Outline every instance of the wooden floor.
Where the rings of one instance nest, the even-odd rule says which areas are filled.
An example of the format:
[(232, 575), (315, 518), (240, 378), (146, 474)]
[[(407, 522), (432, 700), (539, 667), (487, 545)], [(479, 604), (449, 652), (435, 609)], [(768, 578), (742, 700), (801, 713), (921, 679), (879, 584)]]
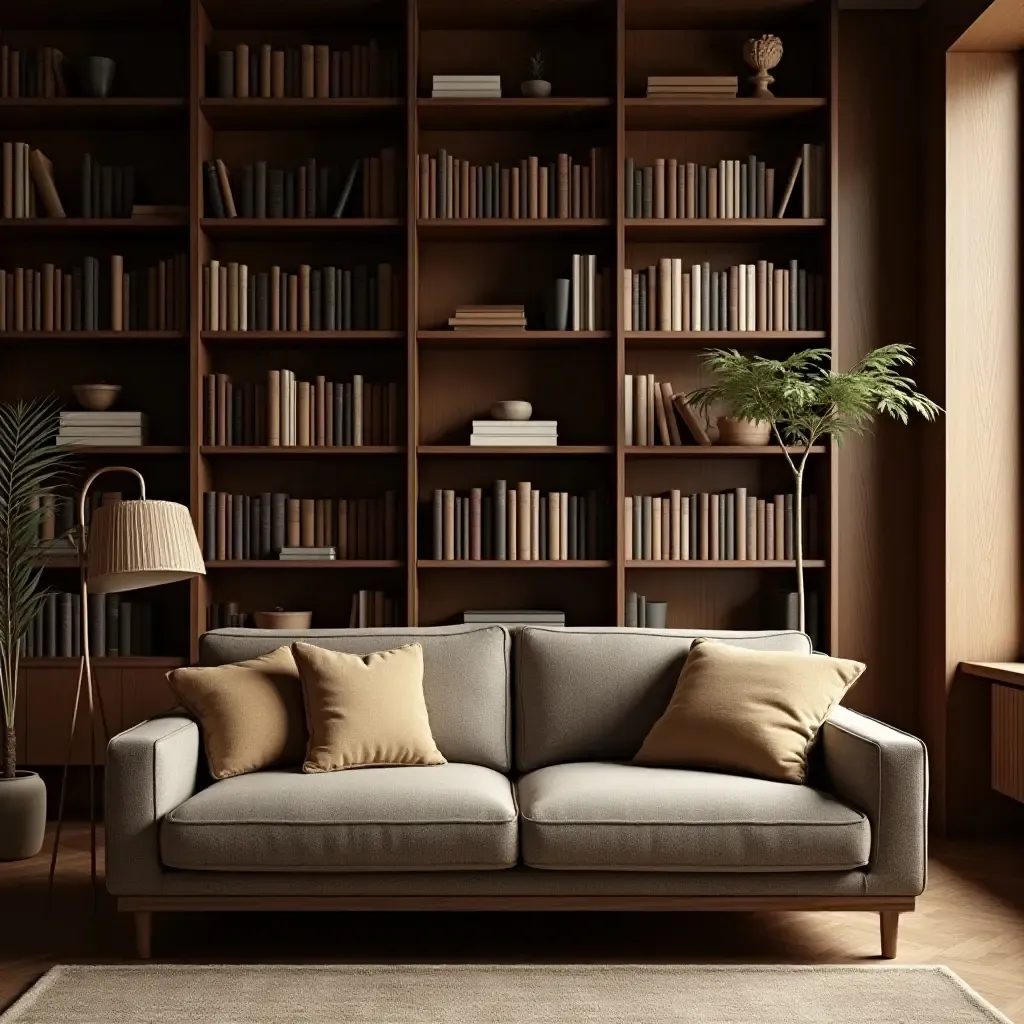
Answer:
[[(154, 936), (154, 960), (208, 962), (543, 962), (874, 963), (879, 950), (877, 915), (856, 913), (670, 914), (474, 914), (424, 915), (366, 914), (355, 925), (332, 914), (240, 914), (157, 915)], [(945, 963), (1012, 1019), (1024, 1024), (1024, 854), (1020, 844), (949, 844), (933, 851), (929, 886), (915, 913), (902, 917), (898, 963)], [(131, 923), (113, 909), (112, 901), (101, 891), (94, 920), (89, 891), (88, 830), (76, 825), (62, 856), (52, 912), (46, 914), (47, 853), (28, 862), (0, 865), (0, 1008), (6, 1006), (54, 962), (129, 962), (133, 960)]]

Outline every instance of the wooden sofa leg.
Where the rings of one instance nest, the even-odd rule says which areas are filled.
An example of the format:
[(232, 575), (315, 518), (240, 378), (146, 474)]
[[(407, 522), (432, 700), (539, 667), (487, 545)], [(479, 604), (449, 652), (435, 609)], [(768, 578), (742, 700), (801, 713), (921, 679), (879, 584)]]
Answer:
[(152, 911), (139, 910), (134, 912), (134, 924), (137, 955), (141, 959), (150, 959), (152, 949)]
[(885, 959), (896, 959), (898, 940), (898, 931), (900, 911), (886, 910), (879, 913), (880, 923), (881, 949), (881, 956)]

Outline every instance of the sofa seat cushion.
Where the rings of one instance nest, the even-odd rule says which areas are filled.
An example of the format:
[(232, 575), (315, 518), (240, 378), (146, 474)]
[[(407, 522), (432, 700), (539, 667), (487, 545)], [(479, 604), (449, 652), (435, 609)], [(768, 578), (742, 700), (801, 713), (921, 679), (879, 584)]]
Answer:
[(703, 771), (647, 767), (605, 762), (589, 762), (550, 766), (525, 775), (518, 783), (523, 861), (531, 867), (556, 870), (750, 872), (843, 871), (867, 866), (870, 854), (870, 826), (864, 815), (826, 794), (806, 786)]
[(499, 869), (515, 865), (517, 854), (517, 812), (510, 780), (487, 767), (461, 763), (434, 766), (394, 767), (309, 775), (296, 771), (268, 771), (222, 780), (195, 794), (168, 814), (160, 825), (161, 856), (165, 867), (191, 870), (328, 872)]

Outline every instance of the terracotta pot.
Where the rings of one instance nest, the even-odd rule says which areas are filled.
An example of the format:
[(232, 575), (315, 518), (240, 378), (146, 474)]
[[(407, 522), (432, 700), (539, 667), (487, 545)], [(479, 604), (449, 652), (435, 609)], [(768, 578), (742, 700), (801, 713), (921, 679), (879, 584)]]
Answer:
[(260, 629), (283, 630), (303, 630), (311, 628), (312, 611), (255, 611), (254, 616), (255, 626)]
[(750, 446), (765, 446), (771, 442), (772, 434), (772, 424), (765, 421), (754, 421), (724, 416), (718, 418), (717, 423), (719, 434), (716, 444), (723, 445)]
[(27, 859), (39, 853), (44, 841), (47, 796), (45, 785), (39, 775), (33, 772), (18, 770), (13, 778), (0, 778), (0, 861)]

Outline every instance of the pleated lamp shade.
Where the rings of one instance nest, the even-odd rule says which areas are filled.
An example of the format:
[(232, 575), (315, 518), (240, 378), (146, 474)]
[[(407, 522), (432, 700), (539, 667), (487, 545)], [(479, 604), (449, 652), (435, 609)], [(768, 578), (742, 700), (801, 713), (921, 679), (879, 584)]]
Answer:
[(122, 592), (170, 583), (205, 574), (203, 558), (188, 509), (179, 503), (155, 500), (123, 500), (99, 507), (94, 511), (88, 538), (88, 585), (91, 592), (99, 594)]

